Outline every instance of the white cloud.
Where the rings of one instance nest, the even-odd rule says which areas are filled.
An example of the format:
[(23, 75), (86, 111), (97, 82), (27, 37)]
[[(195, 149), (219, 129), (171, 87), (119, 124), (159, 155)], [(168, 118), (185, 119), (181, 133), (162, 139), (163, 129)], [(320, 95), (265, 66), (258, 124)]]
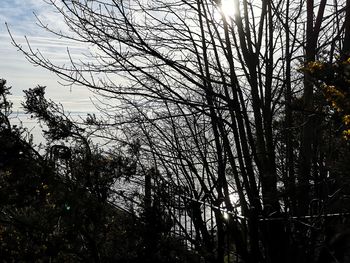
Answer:
[(58, 84), (59, 79), (56, 75), (38, 67), (35, 67), (26, 60), (22, 53), (18, 52), (14, 46), (10, 43), (11, 41), (4, 23), (7, 22), (15, 40), (25, 48), (26, 42), (24, 36), (27, 36), (34, 50), (38, 49), (54, 63), (64, 64), (68, 64), (67, 46), (75, 59), (84, 59), (83, 53), (87, 53), (88, 49), (75, 42), (58, 38), (49, 33), (38, 26), (33, 11), (46, 24), (50, 26), (55, 30), (65, 30), (63, 18), (42, 0), (2, 0), (0, 7), (0, 78), (6, 78), (9, 85), (13, 87), (12, 91), (16, 111), (20, 106), (20, 102), (23, 95), (22, 90), (35, 87), (37, 84), (47, 86), (47, 94), (53, 101), (60, 102), (70, 111), (84, 111), (84, 109), (92, 109), (93, 107), (90, 101), (91, 92), (84, 88), (74, 86), (71, 92), (68, 87), (63, 87)]

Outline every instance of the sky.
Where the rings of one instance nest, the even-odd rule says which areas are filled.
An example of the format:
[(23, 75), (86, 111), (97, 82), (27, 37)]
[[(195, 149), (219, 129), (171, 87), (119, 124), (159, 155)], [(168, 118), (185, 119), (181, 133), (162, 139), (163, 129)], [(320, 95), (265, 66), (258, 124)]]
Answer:
[[(84, 87), (69, 87), (63, 86), (58, 83), (59, 79), (56, 75), (40, 67), (35, 67), (27, 61), (23, 54), (16, 49), (11, 43), (11, 40), (5, 24), (7, 23), (14, 39), (24, 47), (26, 46), (25, 35), (34, 49), (38, 49), (49, 59), (57, 64), (68, 64), (67, 48), (69, 48), (71, 54), (77, 57), (88, 50), (88, 47), (84, 47), (71, 41), (59, 39), (55, 36), (38, 26), (36, 16), (55, 31), (63, 31), (68, 30), (62, 18), (55, 9), (43, 0), (1, 0), (0, 11), (0, 78), (6, 79), (8, 86), (12, 86), (12, 91), (13, 95), (11, 98), (14, 104), (14, 111), (21, 111), (20, 101), (23, 101), (23, 94), (22, 90), (33, 88), (38, 85), (42, 85), (47, 87), (47, 96), (53, 100), (62, 104), (67, 111), (76, 112), (92, 112), (96, 111), (91, 101), (92, 93)], [(233, 14), (232, 7), (232, 0), (223, 0), (223, 11), (229, 16)]]
[(58, 83), (59, 79), (56, 75), (42, 68), (34, 66), (26, 60), (23, 54), (16, 49), (13, 45), (5, 24), (7, 23), (12, 34), (17, 42), (26, 47), (25, 35), (34, 49), (39, 49), (48, 58), (54, 62), (62, 64), (67, 61), (67, 47), (75, 56), (79, 56), (88, 49), (70, 41), (59, 39), (38, 26), (34, 13), (43, 21), (54, 29), (64, 30), (67, 28), (59, 14), (50, 6), (42, 0), (2, 0), (0, 7), (0, 78), (7, 80), (7, 85), (12, 87), (12, 94), (11, 99), (14, 104), (14, 111), (22, 111), (20, 104), (23, 99), (23, 90), (33, 88), (38, 85), (42, 85), (47, 87), (47, 96), (54, 101), (63, 105), (67, 111), (74, 112), (93, 112), (95, 110), (91, 102), (92, 93), (83, 87), (69, 87), (63, 86)]

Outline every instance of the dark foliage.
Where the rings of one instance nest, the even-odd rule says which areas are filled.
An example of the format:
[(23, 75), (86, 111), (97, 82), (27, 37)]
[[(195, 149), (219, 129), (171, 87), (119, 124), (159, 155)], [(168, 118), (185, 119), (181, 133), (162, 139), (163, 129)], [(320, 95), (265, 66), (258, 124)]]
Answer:
[[(151, 217), (137, 216), (113, 205), (109, 200), (113, 191), (113, 186), (122, 176), (128, 176), (135, 171), (135, 163), (124, 157), (107, 155), (95, 149), (84, 134), (84, 130), (66, 116), (62, 108), (44, 97), (45, 89), (41, 87), (25, 91), (26, 99), (24, 106), (27, 112), (45, 123), (48, 129), (45, 133), (49, 142), (46, 153), (38, 153), (30, 142), (25, 141), (25, 128), (11, 126), (9, 119), (11, 112), (11, 103), (6, 99), (10, 89), (2, 81), (0, 88), (0, 116), (1, 120), (0, 133), (0, 255), (2, 262), (144, 262), (146, 257), (153, 262), (182, 262), (187, 253), (181, 241), (168, 236), (169, 229), (162, 228), (159, 213), (156, 207), (152, 207)], [(149, 247), (150, 236), (155, 247), (152, 251), (144, 250)], [(63, 144), (61, 140), (70, 141), (68, 145)]]

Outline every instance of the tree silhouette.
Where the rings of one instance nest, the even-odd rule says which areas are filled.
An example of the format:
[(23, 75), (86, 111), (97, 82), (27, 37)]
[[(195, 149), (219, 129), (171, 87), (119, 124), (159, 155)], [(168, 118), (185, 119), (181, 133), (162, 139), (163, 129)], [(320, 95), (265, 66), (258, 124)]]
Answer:
[[(30, 45), (26, 49), (13, 41), (31, 62), (56, 73), (67, 84), (82, 85), (101, 95), (100, 109), (106, 118), (102, 121), (93, 118), (88, 121), (100, 132), (99, 136), (110, 139), (111, 146), (122, 148), (128, 144), (137, 148), (140, 154), (135, 158), (140, 170), (147, 171), (153, 166), (160, 174), (151, 179), (160, 186), (167, 185), (175, 192), (173, 199), (163, 198), (163, 202), (170, 208), (177, 208), (176, 200), (185, 203), (195, 200), (194, 210), (189, 213), (196, 230), (196, 239), (187, 238), (195, 246), (206, 249), (208, 261), (224, 262), (225, 254), (223, 246), (229, 227), (239, 260), (246, 262), (310, 262), (318, 256), (317, 248), (324, 236), (322, 218), (332, 207), (330, 199), (340, 189), (327, 187), (335, 180), (330, 164), (339, 160), (334, 154), (336, 144), (334, 124), (325, 113), (326, 107), (315, 87), (310, 72), (296, 70), (326, 56), (330, 59), (347, 48), (349, 32), (348, 21), (349, 1), (335, 1), (331, 6), (326, 0), (316, 1), (310, 0), (304, 1), (284, 0), (254, 2), (233, 0), (235, 15), (231, 17), (224, 15), (220, 1), (203, 0), (117, 1), (60, 1), (49, 0), (49, 4), (56, 7), (69, 28), (70, 32), (53, 32), (44, 21), (38, 21), (43, 28), (61, 37), (89, 45), (95, 50), (84, 60), (75, 60), (71, 55), (69, 66), (54, 64)], [(205, 203), (211, 206), (216, 229), (215, 235), (206, 220)], [(229, 213), (229, 224), (225, 221), (222, 209)], [(238, 213), (245, 219), (236, 217)]]
[[(180, 262), (188, 253), (181, 242), (165, 234), (170, 230), (160, 227), (163, 222), (159, 216), (159, 208), (152, 206), (152, 218), (148, 220), (122, 206), (115, 206), (111, 201), (115, 195), (114, 186), (118, 181), (128, 177), (135, 171), (135, 164), (127, 158), (106, 153), (93, 148), (93, 144), (86, 136), (83, 129), (66, 115), (62, 107), (45, 98), (45, 88), (41, 86), (25, 91), (26, 99), (23, 105), (26, 111), (34, 117), (46, 124), (47, 129), (44, 133), (49, 142), (45, 153), (37, 152), (34, 145), (25, 140), (26, 130), (21, 127), (12, 126), (10, 121), (11, 105), (7, 98), (10, 89), (1, 81), (0, 115), (2, 120), (0, 130), (0, 142), (2, 146), (0, 150), (0, 241), (0, 258), (7, 262), (37, 261), (60, 262), (144, 262), (145, 247), (149, 236), (138, 234), (143, 232), (148, 233), (152, 225), (151, 234), (157, 235), (153, 241), (157, 248), (153, 253), (147, 255), (157, 262)], [(151, 224), (157, 222), (156, 226)]]

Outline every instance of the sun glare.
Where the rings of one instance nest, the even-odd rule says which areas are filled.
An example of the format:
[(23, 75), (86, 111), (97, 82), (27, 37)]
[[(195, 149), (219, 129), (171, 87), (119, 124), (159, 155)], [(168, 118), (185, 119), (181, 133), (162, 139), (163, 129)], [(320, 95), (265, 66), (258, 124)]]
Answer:
[(223, 13), (226, 17), (228, 20), (228, 18), (232, 18), (236, 15), (235, 14), (234, 0), (222, 0), (221, 3), (221, 9)]
[(229, 214), (226, 212), (223, 213), (223, 218), (226, 220), (230, 219), (229, 218)]

